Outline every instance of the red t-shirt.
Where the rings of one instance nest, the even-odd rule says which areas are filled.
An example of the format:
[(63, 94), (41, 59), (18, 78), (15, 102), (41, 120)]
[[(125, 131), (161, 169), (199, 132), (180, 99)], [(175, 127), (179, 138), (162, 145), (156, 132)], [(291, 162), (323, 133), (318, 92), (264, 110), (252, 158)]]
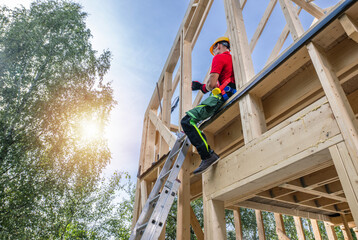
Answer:
[(225, 80), (230, 78), (232, 80), (229, 82), (235, 83), (234, 73), (233, 70), (232, 57), (229, 51), (227, 51), (221, 54), (215, 55), (212, 61), (211, 73), (218, 73), (219, 75), (218, 82), (219, 80), (220, 85), (224, 83)]

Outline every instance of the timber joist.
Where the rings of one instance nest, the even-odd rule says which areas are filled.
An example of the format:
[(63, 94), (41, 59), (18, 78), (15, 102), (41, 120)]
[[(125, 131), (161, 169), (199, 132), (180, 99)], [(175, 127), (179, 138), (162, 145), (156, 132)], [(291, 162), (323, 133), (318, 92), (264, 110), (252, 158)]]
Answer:
[[(231, 97), (218, 113), (199, 127), (205, 132), (209, 145), (220, 155), (221, 160), (201, 175), (192, 175), (193, 170), (200, 164), (200, 158), (195, 149), (190, 150), (180, 177), (184, 178), (178, 201), (178, 239), (188, 239), (190, 223), (200, 239), (225, 239), (226, 233), (224, 217), (224, 209), (234, 210), (237, 238), (242, 239), (239, 207), (255, 209), (261, 240), (264, 236), (261, 210), (274, 212), (279, 239), (287, 239), (282, 221), (282, 214), (294, 216), (298, 235), (302, 236), (302, 224), (300, 217), (310, 219), (316, 236), (320, 236), (317, 221), (324, 221), (329, 239), (335, 239), (333, 225), (342, 225), (342, 229), (357, 227), (358, 221), (358, 30), (358, 2), (349, 0), (340, 1), (337, 5), (327, 9), (322, 9), (312, 1), (300, 0), (270, 0), (251, 40), (247, 39), (242, 12), (247, 0), (224, 0), (227, 23), (227, 34), (230, 38), (238, 93)], [(198, 105), (203, 95), (199, 92), (193, 103), (189, 89), (191, 80), (191, 53), (212, 4), (213, 0), (192, 0), (185, 15), (145, 115), (142, 140), (139, 177), (136, 198), (137, 213), (141, 208), (140, 203), (146, 198), (175, 139), (174, 131), (180, 130), (180, 126), (174, 126), (171, 122), (170, 105), (174, 91), (180, 86), (180, 117), (189, 107)], [(251, 55), (269, 20), (275, 6), (282, 10), (286, 24), (264, 68), (255, 75)], [(203, 196), (205, 231), (203, 235), (188, 202)], [(307, 31), (303, 30), (298, 15), (304, 10), (317, 19)], [(294, 40), (293, 44), (279, 54), (286, 39), (290, 34)], [(173, 74), (180, 58), (178, 71)], [(204, 81), (208, 80), (209, 70)]]

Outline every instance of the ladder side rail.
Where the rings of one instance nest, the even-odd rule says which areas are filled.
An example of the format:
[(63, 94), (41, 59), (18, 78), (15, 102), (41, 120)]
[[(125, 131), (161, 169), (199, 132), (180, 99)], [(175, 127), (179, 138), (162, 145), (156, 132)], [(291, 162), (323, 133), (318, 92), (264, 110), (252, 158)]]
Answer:
[(153, 188), (138, 219), (136, 224), (132, 231), (131, 238), (129, 239), (136, 239), (137, 231), (138, 227), (148, 221), (149, 217), (152, 213), (154, 209), (150, 207), (151, 202), (159, 193), (161, 186), (162, 188), (163, 182), (161, 181), (161, 177), (168, 172), (172, 164), (173, 157), (174, 157), (177, 151), (181, 149), (184, 145), (185, 140), (183, 136), (179, 136), (172, 149), (167, 159)]
[(153, 212), (154, 218), (151, 218), (143, 234), (142, 238), (146, 240), (157, 240), (159, 237), (163, 229), (166, 220), (173, 203), (178, 190), (181, 183), (177, 180), (175, 180), (171, 189), (167, 188), (166, 186), (164, 191), (168, 191), (167, 194), (162, 194), (159, 200), (163, 203), (161, 204), (157, 204), (154, 211)]
[(143, 234), (144, 239), (156, 239), (155, 236), (160, 235), (164, 221), (167, 217), (173, 202), (176, 194), (180, 185), (180, 183), (177, 178), (180, 170), (185, 159), (188, 149), (190, 145), (187, 137), (184, 142), (181, 150), (175, 161), (174, 165), (172, 169), (173, 169), (165, 183), (163, 190), (164, 194), (162, 193), (157, 202), (151, 217), (148, 222), (148, 224)]

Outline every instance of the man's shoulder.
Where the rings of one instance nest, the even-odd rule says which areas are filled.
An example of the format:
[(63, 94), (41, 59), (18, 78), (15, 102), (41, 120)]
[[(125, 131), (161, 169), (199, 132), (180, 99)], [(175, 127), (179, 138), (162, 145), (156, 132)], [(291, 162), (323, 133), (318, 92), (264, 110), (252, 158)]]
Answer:
[(231, 52), (225, 52), (214, 56), (213, 60), (224, 60), (231, 59), (232, 57), (230, 53)]

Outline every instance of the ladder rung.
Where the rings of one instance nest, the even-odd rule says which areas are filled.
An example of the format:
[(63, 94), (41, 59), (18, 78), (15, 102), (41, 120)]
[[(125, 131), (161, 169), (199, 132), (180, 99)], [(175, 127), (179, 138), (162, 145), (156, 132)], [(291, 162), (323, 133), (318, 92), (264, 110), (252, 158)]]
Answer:
[(172, 169), (170, 170), (163, 175), (160, 179), (161, 180), (162, 180), (166, 177), (171, 173)]
[(175, 157), (182, 149), (180, 147), (172, 156), (171, 154), (171, 159)]
[(150, 203), (152, 203), (158, 200), (160, 196), (160, 194), (158, 194), (158, 195), (154, 197), (154, 198), (150, 200)]
[(178, 141), (181, 142), (185, 139), (186, 135), (184, 134), (180, 136), (179, 135)]
[(145, 223), (141, 225), (137, 228), (137, 231), (141, 231), (142, 229), (146, 228), (146, 227), (148, 224), (148, 222)]

